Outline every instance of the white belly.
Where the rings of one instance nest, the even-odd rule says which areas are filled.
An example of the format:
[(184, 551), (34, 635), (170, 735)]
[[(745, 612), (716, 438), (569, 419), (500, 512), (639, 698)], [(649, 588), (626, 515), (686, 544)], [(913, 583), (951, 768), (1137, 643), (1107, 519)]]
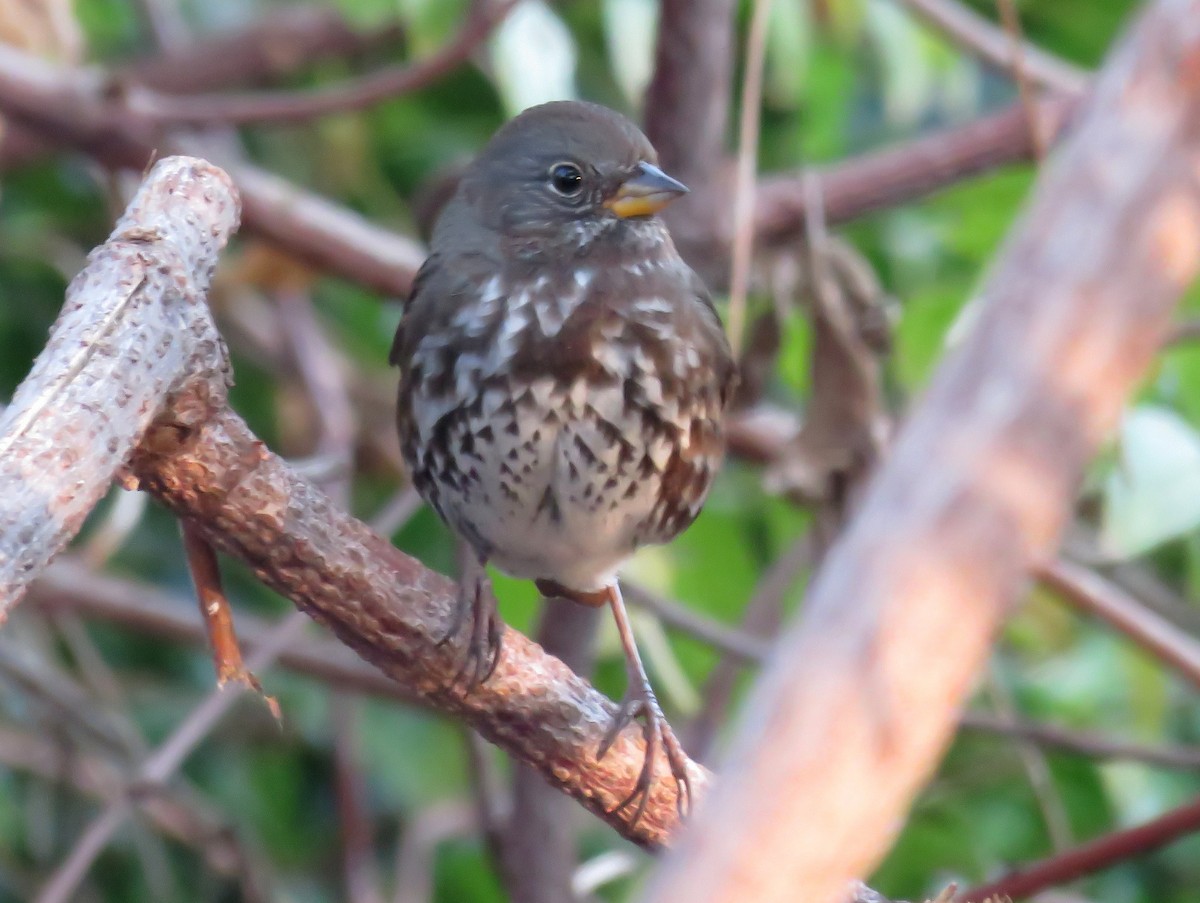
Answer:
[[(627, 442), (640, 433), (640, 425), (625, 422), (623, 393), (619, 385), (599, 389), (580, 383), (558, 390), (548, 378), (512, 395), (517, 400), (511, 411), (504, 408), (504, 397), (494, 388), (484, 395), (481, 418), (461, 424), (454, 441), (461, 442), (461, 433), (471, 429), (476, 437), (461, 489), (443, 487), (439, 499), (443, 512), (462, 532), (483, 542), (494, 565), (511, 575), (527, 579), (548, 578), (574, 589), (595, 590), (609, 582), (622, 562), (635, 550), (641, 528), (659, 499), (660, 470), (672, 451), (664, 440), (649, 448)], [(478, 438), (483, 425), (491, 425), (490, 442)], [(656, 465), (655, 470), (641, 466), (647, 457)], [(627, 438), (624, 442), (613, 438), (618, 433)]]

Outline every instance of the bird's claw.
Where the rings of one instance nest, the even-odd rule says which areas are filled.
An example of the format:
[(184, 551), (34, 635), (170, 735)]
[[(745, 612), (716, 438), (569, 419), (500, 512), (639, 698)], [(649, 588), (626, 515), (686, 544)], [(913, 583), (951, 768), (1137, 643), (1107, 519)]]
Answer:
[(463, 693), (468, 693), (485, 683), (495, 671), (500, 659), (502, 630), (494, 598), (485, 578), (466, 580), (461, 584), (455, 610), (449, 629), (437, 644), (438, 648), (446, 645), (460, 633), (470, 610), (471, 616), (470, 631), (462, 663), (447, 686), (453, 688), (462, 685)]
[(676, 784), (676, 799), (678, 811), (681, 818), (686, 816), (691, 804), (691, 785), (687, 767), (687, 758), (681, 745), (662, 712), (652, 691), (647, 687), (634, 686), (627, 692), (598, 748), (597, 758), (604, 757), (624, 728), (638, 718), (642, 718), (645, 752), (641, 769), (631, 792), (609, 812), (614, 814), (633, 807), (630, 826), (636, 825), (643, 815), (649, 801), (655, 761), (660, 743), (663, 748)]

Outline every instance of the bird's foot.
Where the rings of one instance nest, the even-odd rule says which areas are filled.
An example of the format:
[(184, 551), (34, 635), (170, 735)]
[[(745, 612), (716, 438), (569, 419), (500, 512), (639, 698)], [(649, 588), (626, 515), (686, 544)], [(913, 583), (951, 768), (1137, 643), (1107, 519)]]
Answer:
[(644, 813), (649, 801), (655, 762), (659, 746), (664, 749), (676, 786), (678, 811), (681, 817), (685, 817), (691, 805), (691, 785), (687, 768), (688, 759), (679, 741), (663, 714), (652, 688), (646, 680), (635, 680), (631, 674), (631, 683), (598, 749), (597, 758), (604, 757), (624, 728), (636, 719), (642, 719), (645, 754), (640, 772), (632, 790), (610, 813), (617, 813), (632, 807), (631, 826), (636, 825)]
[(465, 694), (479, 687), (492, 676), (500, 660), (502, 629), (494, 594), (482, 566), (464, 574), (460, 582), (457, 601), (451, 624), (445, 635), (437, 643), (438, 647), (444, 646), (460, 634), (466, 621), (470, 618), (470, 631), (460, 667), (448, 684), (449, 689), (461, 685)]

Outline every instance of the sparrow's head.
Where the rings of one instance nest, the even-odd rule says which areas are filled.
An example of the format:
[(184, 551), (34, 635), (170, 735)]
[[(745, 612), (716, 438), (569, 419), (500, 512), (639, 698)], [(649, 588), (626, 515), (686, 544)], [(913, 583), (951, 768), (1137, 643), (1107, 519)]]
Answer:
[(656, 167), (657, 155), (644, 134), (624, 116), (597, 104), (570, 101), (549, 103), (526, 110), (498, 131), (466, 172), (462, 192), (486, 226), (516, 239), (544, 240), (556, 244), (564, 240), (585, 243), (621, 225), (648, 219), (688, 189)]

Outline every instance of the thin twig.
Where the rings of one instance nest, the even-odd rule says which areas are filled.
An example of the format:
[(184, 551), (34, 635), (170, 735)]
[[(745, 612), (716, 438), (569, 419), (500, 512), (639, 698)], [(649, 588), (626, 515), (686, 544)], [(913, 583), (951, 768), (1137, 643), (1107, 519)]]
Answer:
[(1061, 598), (1083, 612), (1097, 616), (1141, 646), (1157, 658), (1167, 663), (1194, 685), (1200, 686), (1200, 642), (1150, 610), (1095, 572), (1066, 561), (1059, 560), (1040, 566), (1037, 571), (1038, 577), (1059, 593)]
[(1009, 70), (1017, 84), (1020, 100), (1027, 113), (1036, 159), (1041, 160), (1047, 155), (1049, 142), (1043, 130), (1043, 124), (1037, 110), (1035, 94), (1027, 68), (1028, 64), (1026, 59), (1027, 47), (1023, 39), (1019, 14), (1013, 0), (996, 0), (1000, 13), (1004, 30), (1010, 40), (1011, 54)]
[(967, 712), (961, 717), (960, 726), (961, 730), (1024, 738), (1043, 746), (1093, 758), (1127, 760), (1165, 768), (1188, 770), (1200, 770), (1200, 746), (1153, 746), (1118, 740), (1096, 733), (1065, 729), (1057, 726), (997, 716), (980, 712)]
[[(1016, 754), (1020, 760), (1036, 802), (1041, 812), (1053, 849), (1058, 853), (1075, 843), (1070, 822), (1062, 796), (1059, 792), (1043, 752), (1035, 742), (1017, 735), (1013, 735)], [(994, 708), (1007, 720), (1015, 719), (1016, 705), (1011, 692), (995, 666), (994, 660), (985, 677), (985, 688)]]
[(733, 235), (729, 309), (727, 330), (735, 355), (740, 352), (745, 319), (754, 241), (753, 215), (755, 200), (757, 162), (766, 36), (771, 0), (754, 0), (746, 43), (743, 83), (740, 101), (739, 138), (736, 165), (736, 177), (733, 210)]
[[(1013, 57), (1011, 38), (991, 22), (955, 0), (899, 0), (905, 7), (942, 32), (958, 45), (999, 69), (1009, 72)], [(1087, 87), (1089, 76), (1087, 72), (1039, 48), (1022, 42), (1020, 52), (1027, 74), (1042, 87), (1067, 94), (1081, 94)]]
[[(130, 785), (130, 792), (135, 793), (138, 786), (156, 787), (165, 783), (192, 751), (208, 734), (246, 688), (239, 683), (213, 690), (139, 767)], [(130, 814), (132, 801), (127, 794), (110, 803), (79, 837), (71, 851), (39, 892), (35, 903), (68, 903), (93, 863)], [(309, 620), (300, 613), (294, 612), (282, 621), (269, 641), (249, 657), (250, 670), (263, 671), (301, 634)]]
[(1112, 833), (983, 885), (960, 893), (955, 899), (959, 903), (982, 903), (991, 898), (1023, 898), (1055, 885), (1064, 884), (1084, 876), (1150, 852), (1200, 830), (1200, 797), (1152, 821), (1136, 827)]

